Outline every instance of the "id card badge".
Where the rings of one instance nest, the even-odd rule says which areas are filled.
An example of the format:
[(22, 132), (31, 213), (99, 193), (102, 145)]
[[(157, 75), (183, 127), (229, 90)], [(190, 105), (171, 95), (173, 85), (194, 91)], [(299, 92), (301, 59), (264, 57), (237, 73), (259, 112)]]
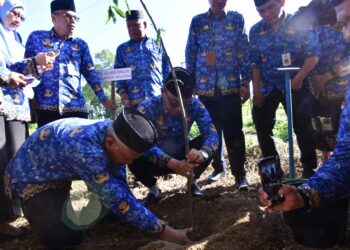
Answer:
[(216, 55), (215, 51), (207, 51), (206, 54), (206, 66), (215, 66), (216, 64)]
[(284, 67), (291, 66), (292, 62), (291, 64), (291, 57), (290, 53), (285, 53), (283, 54), (282, 55), (282, 64)]
[(67, 66), (68, 74), (72, 76), (78, 76), (78, 72), (77, 71), (72, 63), (71, 63), (67, 64)]

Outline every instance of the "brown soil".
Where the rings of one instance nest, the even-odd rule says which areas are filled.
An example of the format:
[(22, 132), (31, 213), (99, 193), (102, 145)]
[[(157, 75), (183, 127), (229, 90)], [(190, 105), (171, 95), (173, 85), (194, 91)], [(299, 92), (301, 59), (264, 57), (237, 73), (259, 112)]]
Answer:
[[(216, 249), (310, 249), (300, 245), (294, 241), (288, 227), (284, 224), (281, 213), (266, 214), (258, 199), (257, 192), (259, 185), (259, 178), (256, 168), (256, 161), (258, 157), (258, 145), (251, 145), (248, 150), (248, 179), (252, 185), (249, 192), (239, 192), (234, 185), (234, 178), (227, 170), (225, 178), (215, 183), (209, 184), (204, 181), (206, 177), (211, 171), (211, 167), (202, 175), (200, 185), (208, 198), (201, 200), (193, 199), (193, 214), (194, 230), (190, 235), (192, 242), (186, 246), (182, 246), (164, 241), (147, 234), (136, 231), (131, 227), (114, 219), (112, 215), (109, 215), (97, 223), (87, 222), (95, 225), (87, 230), (87, 240), (78, 249), (84, 250), (97, 249), (101, 250), (108, 249), (141, 249), (145, 250), (164, 249), (184, 249), (193, 250)], [(186, 178), (176, 176), (167, 180), (159, 179), (158, 183), (162, 191), (163, 198), (158, 204), (150, 206), (150, 210), (176, 228), (187, 228), (191, 223), (189, 216), (190, 206), (185, 192)], [(43, 249), (31, 233), (30, 231), (22, 237), (11, 242), (0, 243), (0, 249)], [(73, 206), (77, 214), (87, 203), (89, 195), (83, 182), (78, 181), (73, 184), (72, 196)], [(147, 189), (143, 187), (132, 188), (132, 190), (137, 198), (142, 199), (147, 193)], [(280, 149), (282, 161), (287, 167), (285, 144)], [(27, 221), (23, 218), (19, 218), (14, 224), (28, 227)], [(349, 236), (344, 249), (350, 249)], [(99, 210), (95, 208), (96, 218)]]

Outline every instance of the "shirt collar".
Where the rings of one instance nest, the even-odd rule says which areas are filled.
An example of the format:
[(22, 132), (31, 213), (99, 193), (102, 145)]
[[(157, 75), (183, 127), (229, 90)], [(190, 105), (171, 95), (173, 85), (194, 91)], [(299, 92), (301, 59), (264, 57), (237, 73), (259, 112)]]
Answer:
[[(210, 17), (214, 17), (215, 18), (210, 8), (209, 9), (207, 13), (207, 16)], [(227, 14), (227, 10), (225, 9), (223, 10), (224, 16), (225, 18)]]
[[(56, 34), (55, 30), (54, 29), (53, 27), (50, 32), (51, 32), (50, 36), (53, 38), (57, 38), (60, 39)], [(73, 40), (74, 39), (73, 35), (71, 35), (67, 38), (63, 40)]]

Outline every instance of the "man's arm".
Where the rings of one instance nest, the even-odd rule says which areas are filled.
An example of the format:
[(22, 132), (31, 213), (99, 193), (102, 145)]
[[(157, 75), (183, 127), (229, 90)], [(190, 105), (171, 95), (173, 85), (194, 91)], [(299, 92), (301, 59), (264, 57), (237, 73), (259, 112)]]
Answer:
[(195, 19), (193, 18), (190, 26), (189, 31), (186, 48), (185, 52), (185, 56), (186, 68), (195, 74), (196, 64), (198, 48), (197, 37), (195, 21)]
[(305, 60), (303, 65), (297, 74), (292, 80), (291, 87), (294, 90), (300, 90), (302, 87), (304, 79), (307, 77), (310, 72), (314, 69), (317, 64), (319, 60), (319, 57), (317, 56), (311, 56), (313, 57), (309, 57)]

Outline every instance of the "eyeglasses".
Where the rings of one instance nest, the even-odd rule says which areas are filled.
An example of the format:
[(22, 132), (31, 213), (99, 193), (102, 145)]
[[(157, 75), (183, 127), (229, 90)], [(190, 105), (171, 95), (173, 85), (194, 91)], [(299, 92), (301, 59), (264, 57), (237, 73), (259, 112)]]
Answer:
[(11, 10), (9, 13), (13, 16), (20, 19), (22, 22), (25, 21), (25, 18), (21, 13), (14, 10)]
[(69, 14), (65, 12), (61, 12), (63, 13), (54, 13), (54, 15), (63, 15), (61, 16), (65, 17), (66, 21), (69, 22), (73, 22), (71, 21), (78, 22), (79, 22), (80, 18), (78, 16)]

